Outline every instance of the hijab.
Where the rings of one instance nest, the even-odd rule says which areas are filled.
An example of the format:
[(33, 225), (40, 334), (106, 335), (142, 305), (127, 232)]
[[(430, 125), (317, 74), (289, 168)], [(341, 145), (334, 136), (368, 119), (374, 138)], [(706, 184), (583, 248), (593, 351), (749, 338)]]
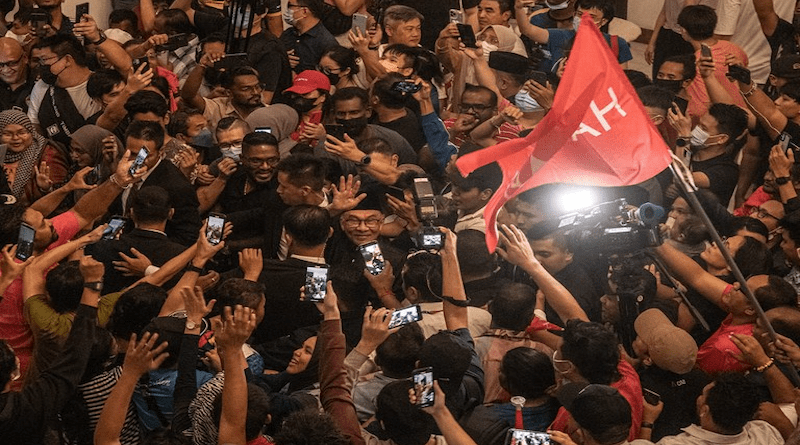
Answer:
[(488, 25), (478, 33), (483, 33), (487, 28), (492, 28), (497, 36), (498, 40), (498, 50), (500, 51), (511, 52), (522, 56), (527, 57), (524, 45), (520, 37), (516, 35), (510, 27), (499, 25)]
[[(103, 150), (104, 146), (103, 139), (109, 136), (114, 136), (113, 133), (96, 125), (84, 125), (72, 134), (71, 138), (73, 142), (76, 142), (88, 153), (92, 160), (92, 166), (100, 166), (100, 180), (108, 178), (112, 172), (110, 166), (104, 162)], [(118, 150), (115, 159), (121, 155), (121, 151), (124, 147), (119, 139), (116, 140)]]
[(12, 124), (16, 124), (21, 126), (30, 132), (33, 140), (31, 145), (20, 153), (15, 153), (10, 150), (6, 152), (4, 163), (12, 163), (19, 162), (12, 187), (12, 194), (19, 199), (23, 197), (25, 187), (34, 175), (34, 168), (38, 162), (43, 151), (47, 143), (45, 138), (36, 131), (32, 123), (28, 117), (24, 112), (17, 110), (5, 110), (0, 113), (0, 132), (4, 131), (7, 126)]

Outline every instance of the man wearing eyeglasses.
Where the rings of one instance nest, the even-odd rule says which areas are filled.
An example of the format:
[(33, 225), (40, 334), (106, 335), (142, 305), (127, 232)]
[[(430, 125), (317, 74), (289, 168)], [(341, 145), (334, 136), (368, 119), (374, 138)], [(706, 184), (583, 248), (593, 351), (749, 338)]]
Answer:
[(27, 107), (26, 100), (30, 93), (33, 86), (33, 81), (29, 75), (28, 62), (28, 58), (26, 53), (18, 41), (12, 38), (0, 37), (0, 108), (5, 109), (9, 109), (16, 106), (26, 111)]
[(281, 34), (280, 39), (287, 50), (293, 70), (297, 73), (307, 70), (314, 70), (325, 51), (329, 48), (338, 44), (336, 40), (320, 21), (323, 10), (323, 0), (289, 0), (283, 12), (283, 18), (285, 23), (290, 26)]
[(488, 88), (482, 86), (468, 85), (464, 88), (458, 108), (458, 116), (444, 121), (445, 126), (450, 134), (450, 141), (459, 147), (469, 139), (469, 132), (480, 124), (493, 117), (497, 111), (497, 105), (498, 99), (496, 94)]

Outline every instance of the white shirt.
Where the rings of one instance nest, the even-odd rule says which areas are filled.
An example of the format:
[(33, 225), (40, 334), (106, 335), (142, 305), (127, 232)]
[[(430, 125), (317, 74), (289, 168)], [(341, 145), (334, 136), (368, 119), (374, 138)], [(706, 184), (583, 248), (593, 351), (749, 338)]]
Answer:
[[(64, 88), (69, 94), (75, 106), (85, 120), (101, 110), (100, 105), (89, 96), (86, 89), (87, 81), (72, 87)], [(34, 84), (29, 99), (28, 117), (34, 125), (39, 125), (38, 115), (43, 100), (49, 87), (50, 86), (40, 79)]]
[(736, 445), (782, 445), (784, 441), (779, 431), (774, 427), (766, 422), (758, 420), (754, 420), (747, 423), (740, 434), (734, 435), (723, 435), (706, 430), (697, 425), (693, 424), (683, 429), (684, 432), (674, 436), (668, 436), (661, 439), (656, 445), (680, 445), (684, 444), (693, 445), (715, 445), (719, 444)]

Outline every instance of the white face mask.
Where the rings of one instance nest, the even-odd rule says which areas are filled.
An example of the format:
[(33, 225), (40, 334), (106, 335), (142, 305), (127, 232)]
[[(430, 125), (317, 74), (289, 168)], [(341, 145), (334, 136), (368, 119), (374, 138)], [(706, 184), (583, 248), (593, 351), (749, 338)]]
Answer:
[(294, 16), (294, 10), (288, 7), (284, 9), (282, 13), (282, 17), (285, 23), (290, 26), (294, 26), (296, 22)]
[(573, 19), (573, 27), (576, 33), (578, 32), (579, 24), (580, 26), (581, 17), (577, 16), (576, 15)]
[(696, 147), (706, 147), (709, 139), (718, 135), (711, 136), (704, 130), (698, 126), (695, 126), (691, 133), (690, 145)]
[(485, 41), (481, 41), (481, 46), (483, 50), (483, 54), (484, 58), (488, 61), (490, 52), (493, 52), (498, 50), (498, 46), (496, 45), (491, 44)]
[(221, 149), (221, 154), (222, 152), (223, 157), (229, 157), (233, 159), (238, 162), (240, 161), (240, 157), (242, 153), (242, 145), (241, 144), (237, 145), (234, 145), (229, 148)]
[(528, 92), (524, 90), (520, 90), (514, 97), (514, 103), (517, 108), (524, 113), (527, 112), (532, 112), (544, 109), (534, 98), (532, 98)]

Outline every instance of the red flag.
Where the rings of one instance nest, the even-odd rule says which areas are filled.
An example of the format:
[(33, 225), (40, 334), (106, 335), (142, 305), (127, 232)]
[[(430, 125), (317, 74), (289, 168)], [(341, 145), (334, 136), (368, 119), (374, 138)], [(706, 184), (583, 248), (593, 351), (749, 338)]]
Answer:
[(528, 136), (495, 145), (464, 156), (455, 163), (463, 175), (492, 162), (498, 162), (504, 177), (503, 182), (485, 208), (484, 215), (487, 225), (486, 236), (488, 248), (493, 251), (497, 243), (495, 224), (497, 213), (504, 203), (520, 193), (543, 184), (556, 182), (599, 186), (617, 186), (637, 184), (651, 178), (666, 168), (671, 162), (670, 151), (649, 118), (642, 104), (605, 40), (588, 14), (584, 14), (566, 69), (558, 88), (552, 109)]

